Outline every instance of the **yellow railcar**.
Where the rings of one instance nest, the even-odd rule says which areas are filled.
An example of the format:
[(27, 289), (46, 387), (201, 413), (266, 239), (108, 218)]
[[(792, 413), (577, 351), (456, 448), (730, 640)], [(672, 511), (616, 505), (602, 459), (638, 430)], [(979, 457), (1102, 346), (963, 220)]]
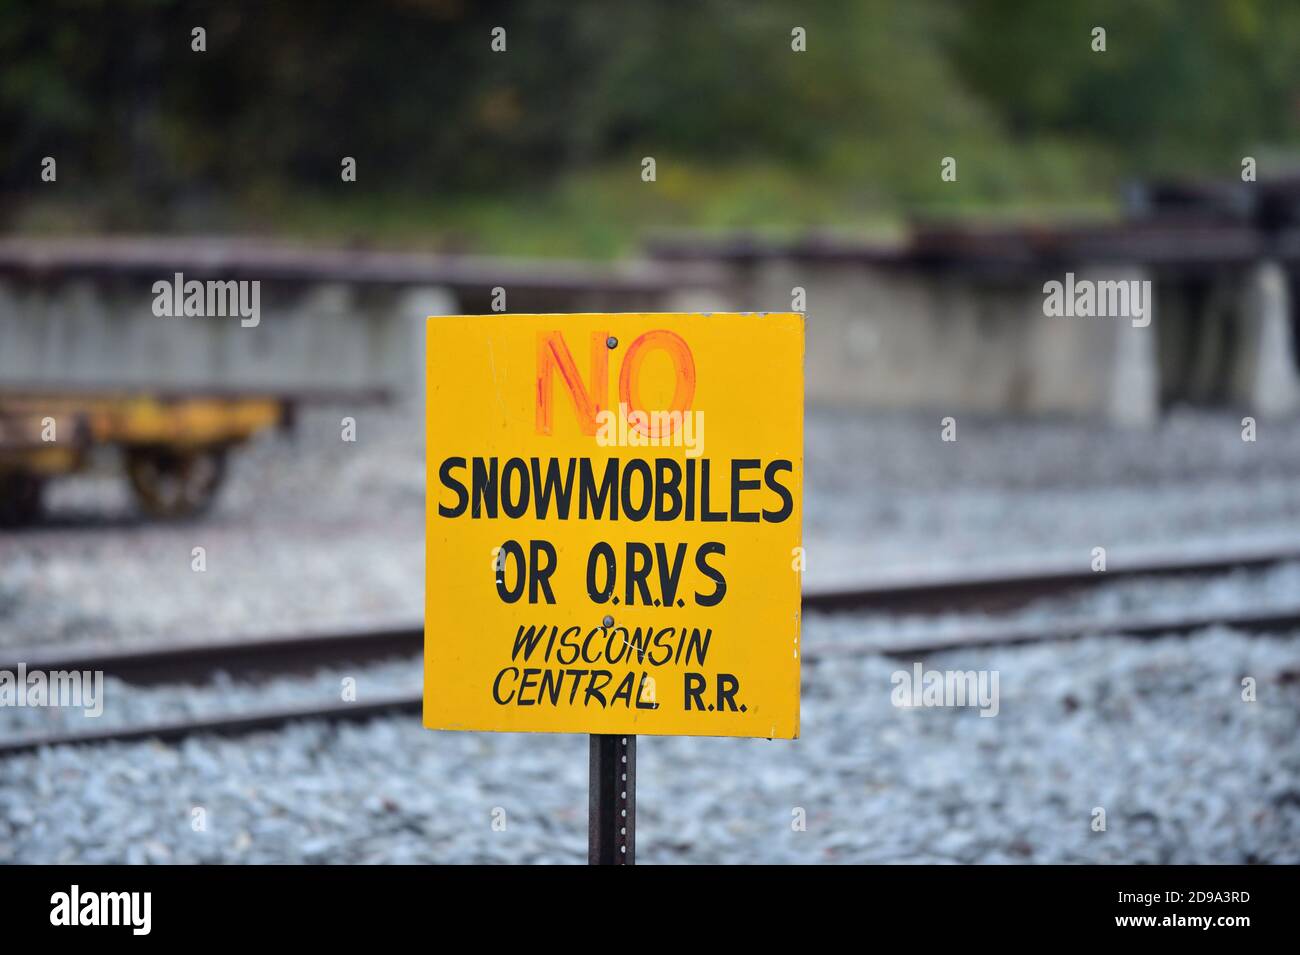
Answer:
[(285, 399), (272, 396), (181, 395), (0, 392), (0, 526), (27, 523), (39, 517), (44, 486), (50, 478), (73, 473), (86, 466), (93, 448), (112, 445), (121, 450), (129, 483), (143, 512), (166, 520), (200, 515), (213, 501), (224, 475), (227, 450), (261, 431), (288, 422), (293, 406)]

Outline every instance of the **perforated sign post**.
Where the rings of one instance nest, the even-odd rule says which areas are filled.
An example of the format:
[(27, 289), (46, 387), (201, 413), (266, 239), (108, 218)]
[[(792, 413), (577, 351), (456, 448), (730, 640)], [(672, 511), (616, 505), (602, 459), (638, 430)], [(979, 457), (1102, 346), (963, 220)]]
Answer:
[(796, 738), (799, 727), (801, 535), (804, 328), (801, 314), (710, 314), (453, 315), (427, 319), (427, 530), (424, 724), (432, 729), (591, 733), (590, 861), (630, 862), (634, 859), (636, 734)]

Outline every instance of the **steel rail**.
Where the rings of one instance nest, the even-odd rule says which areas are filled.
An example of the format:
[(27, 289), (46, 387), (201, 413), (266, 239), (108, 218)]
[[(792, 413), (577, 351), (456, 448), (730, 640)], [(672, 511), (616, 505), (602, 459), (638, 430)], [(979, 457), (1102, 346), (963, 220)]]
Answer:
[[(911, 635), (890, 644), (844, 643), (807, 647), (802, 659), (810, 663), (876, 654), (896, 658), (914, 658), (935, 653), (1073, 639), (1097, 634), (1139, 638), (1192, 633), (1218, 625), (1253, 634), (1300, 630), (1300, 606), (1281, 610), (1139, 617), (1117, 620), (1095, 619), (984, 625), (957, 632)], [(86, 732), (65, 732), (0, 740), (0, 757), (35, 751), (45, 747), (153, 740), (171, 743), (198, 734), (233, 735), (278, 728), (293, 722), (317, 719), (332, 722), (353, 722), (391, 715), (418, 714), (421, 709), (421, 694), (397, 694), (377, 701), (272, 709), (158, 724), (103, 728)], [(328, 647), (330, 658), (357, 660), (366, 653), (364, 630), (330, 637), (292, 638), (264, 642), (239, 641), (221, 645), (235, 648), (257, 667), (289, 659), (284, 652), (295, 645)], [(409, 639), (418, 646), (421, 630), (378, 630), (374, 643), (385, 648), (382, 655), (390, 657)], [(149, 661), (147, 653), (136, 652), (133, 656), (121, 655), (127, 665), (139, 665), (136, 675), (156, 678), (174, 664)], [(72, 669), (112, 665), (106, 653), (96, 657), (48, 659), (41, 665), (58, 664), (55, 668)], [(182, 662), (194, 669), (213, 662), (216, 645), (188, 648), (195, 656)], [(1277, 675), (1278, 681), (1292, 682), (1294, 675), (1286, 670)], [(307, 668), (300, 655), (292, 658), (295, 669)], [(220, 669), (229, 669), (228, 661), (223, 661)], [(125, 667), (113, 673), (131, 672)]]
[[(329, 666), (366, 664), (420, 653), (425, 638), (422, 623), (401, 624), (319, 633), (275, 635), (256, 638), (180, 643), (150, 643), (121, 649), (80, 646), (0, 651), (0, 670), (14, 670), (20, 662), (30, 670), (96, 670), (129, 683), (142, 685), (205, 682), (223, 671), (243, 679), (306, 672)], [(960, 608), (1004, 609), (1037, 597), (1058, 595), (1127, 577), (1183, 575), (1259, 567), (1300, 558), (1300, 552), (1258, 550), (1212, 557), (1145, 560), (1100, 573), (1049, 566), (1038, 568), (882, 583), (804, 593), (804, 612), (838, 612), (857, 611), (929, 613)], [(916, 647), (922, 653), (967, 646), (1032, 642), (1107, 631), (1138, 636), (1162, 632), (1186, 632), (1219, 623), (1251, 629), (1274, 631), (1294, 626), (1300, 607), (1252, 612), (1215, 611), (1199, 614), (1123, 619), (1087, 619), (1037, 624), (999, 624), (967, 628), (963, 633), (922, 637)]]

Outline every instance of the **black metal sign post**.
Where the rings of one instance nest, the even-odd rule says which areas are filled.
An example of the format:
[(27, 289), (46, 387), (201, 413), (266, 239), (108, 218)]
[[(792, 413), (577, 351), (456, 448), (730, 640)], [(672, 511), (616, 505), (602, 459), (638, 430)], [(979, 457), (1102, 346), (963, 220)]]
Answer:
[(589, 813), (589, 845), (588, 862), (592, 865), (631, 865), (635, 863), (635, 828), (636, 784), (635, 769), (636, 739), (635, 735), (603, 735), (591, 734), (590, 740)]

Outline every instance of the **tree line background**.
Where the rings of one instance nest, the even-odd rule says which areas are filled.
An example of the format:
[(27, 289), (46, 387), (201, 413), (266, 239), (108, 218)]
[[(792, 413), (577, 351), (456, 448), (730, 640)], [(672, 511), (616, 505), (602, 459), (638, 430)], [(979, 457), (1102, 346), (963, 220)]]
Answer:
[[(915, 215), (1040, 216), (1108, 213), (1125, 179), (1161, 175), (1236, 176), (1244, 155), (1258, 157), (1261, 178), (1287, 170), (1300, 114), (1300, 5), (1290, 0), (1091, 0), (931, 0), (835, 2), (780, 0), (488, 0), (396, 0), (197, 3), (189, 0), (12, 0), (0, 4), (0, 228), (7, 232), (199, 231), (256, 232), (494, 252), (618, 254), (649, 230), (671, 228), (794, 230), (817, 225), (877, 233)], [(943, 156), (958, 158), (958, 183), (939, 181)], [(640, 182), (642, 156), (657, 160), (658, 182)], [(58, 183), (39, 181), (44, 156), (58, 161)], [(339, 180), (343, 156), (356, 157), (358, 182)], [(507, 52), (491, 52), (491, 30), (506, 28)], [(807, 52), (791, 52), (793, 27), (807, 31)], [(191, 50), (191, 29), (206, 29), (206, 53)], [(1106, 52), (1091, 49), (1096, 25), (1106, 28)]]

